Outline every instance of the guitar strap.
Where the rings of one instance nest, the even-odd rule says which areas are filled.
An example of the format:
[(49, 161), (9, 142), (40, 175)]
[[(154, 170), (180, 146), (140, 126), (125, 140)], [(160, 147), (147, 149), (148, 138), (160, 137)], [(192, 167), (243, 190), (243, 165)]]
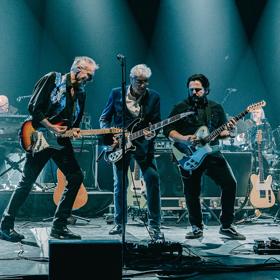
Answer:
[(211, 123), (211, 109), (209, 105), (209, 103), (208, 103), (205, 110), (206, 114), (206, 119), (208, 128), (210, 129)]

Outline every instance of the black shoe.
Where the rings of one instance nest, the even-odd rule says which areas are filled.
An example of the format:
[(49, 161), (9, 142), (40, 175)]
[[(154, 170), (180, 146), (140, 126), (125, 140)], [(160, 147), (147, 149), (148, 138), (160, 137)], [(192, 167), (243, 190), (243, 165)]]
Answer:
[(0, 234), (0, 238), (7, 241), (14, 242), (19, 242), (26, 237), (23, 236), (25, 235), (20, 234), (13, 229), (1, 229)]
[(160, 241), (164, 242), (165, 240), (164, 234), (161, 231), (159, 227), (150, 227), (152, 226), (148, 227), (148, 230), (149, 234), (151, 237), (153, 241)]
[(246, 240), (246, 237), (243, 235), (237, 232), (233, 226), (232, 225), (230, 226), (225, 228), (223, 227), (220, 228), (219, 233), (228, 237), (235, 240)]
[(196, 226), (192, 226), (192, 231), (187, 233), (185, 236), (186, 239), (195, 239), (203, 237), (203, 230), (200, 228)]
[(65, 226), (61, 227), (57, 227), (53, 226), (51, 230), (50, 236), (57, 239), (81, 239), (81, 236), (72, 232), (72, 231)]
[(116, 224), (109, 232), (110, 235), (122, 234), (122, 225), (118, 224)]

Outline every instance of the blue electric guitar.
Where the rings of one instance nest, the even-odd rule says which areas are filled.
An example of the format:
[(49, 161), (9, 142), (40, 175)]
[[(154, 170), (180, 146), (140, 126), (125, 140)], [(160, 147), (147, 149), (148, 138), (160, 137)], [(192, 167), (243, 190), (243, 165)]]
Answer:
[[(174, 156), (178, 163), (180, 167), (189, 172), (191, 172), (196, 169), (200, 166), (207, 155), (216, 152), (221, 148), (218, 146), (211, 146), (209, 143), (217, 138), (223, 130), (226, 130), (229, 123), (229, 121), (221, 126), (210, 133), (206, 126), (202, 126), (197, 130), (195, 134), (198, 140), (194, 143), (184, 143), (174, 142), (172, 149)], [(237, 121), (244, 117), (247, 113), (251, 112), (257, 108), (262, 107), (266, 105), (265, 100), (260, 102), (256, 103), (249, 106), (242, 112), (236, 116), (232, 118)]]

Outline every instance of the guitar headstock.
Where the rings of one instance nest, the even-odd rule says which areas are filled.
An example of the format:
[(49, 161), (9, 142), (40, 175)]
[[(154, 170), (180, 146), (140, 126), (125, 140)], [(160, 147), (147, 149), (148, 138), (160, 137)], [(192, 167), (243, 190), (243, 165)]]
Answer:
[(266, 106), (266, 103), (263, 99), (262, 101), (255, 103), (247, 107), (246, 111), (248, 112), (252, 112), (257, 109), (262, 107)]
[(256, 139), (257, 143), (260, 145), (262, 141), (262, 130), (257, 130)]

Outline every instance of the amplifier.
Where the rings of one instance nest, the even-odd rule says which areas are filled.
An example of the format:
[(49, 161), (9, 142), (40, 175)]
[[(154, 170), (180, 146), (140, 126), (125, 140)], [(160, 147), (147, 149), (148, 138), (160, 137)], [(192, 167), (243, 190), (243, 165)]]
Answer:
[(165, 151), (171, 151), (172, 147), (172, 141), (171, 141), (166, 138), (158, 138), (155, 140), (154, 147), (156, 152)]

